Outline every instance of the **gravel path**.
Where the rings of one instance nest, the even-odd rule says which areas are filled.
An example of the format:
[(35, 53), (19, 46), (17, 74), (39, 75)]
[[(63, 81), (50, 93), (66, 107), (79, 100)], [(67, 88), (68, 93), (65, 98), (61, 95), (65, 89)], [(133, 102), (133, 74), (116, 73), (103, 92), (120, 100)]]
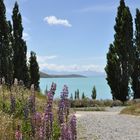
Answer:
[(79, 112), (81, 111), (76, 112), (77, 120), (78, 118), (77, 126), (78, 136), (78, 140), (140, 140), (140, 117), (131, 116), (127, 115), (120, 115), (119, 113), (122, 108), (118, 107), (115, 107), (111, 108), (107, 108), (107, 111), (105, 112), (83, 112), (85, 111)]

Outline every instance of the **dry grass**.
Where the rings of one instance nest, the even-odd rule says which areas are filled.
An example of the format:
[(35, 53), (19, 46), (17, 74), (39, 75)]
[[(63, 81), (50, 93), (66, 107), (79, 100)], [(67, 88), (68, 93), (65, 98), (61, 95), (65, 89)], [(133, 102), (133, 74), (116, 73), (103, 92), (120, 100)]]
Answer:
[(3, 140), (1, 139), (9, 140), (13, 140), (14, 138), (14, 133), (15, 133), (13, 129), (13, 123), (17, 123), (17, 121), (13, 119), (13, 117), (7, 114), (2, 112), (1, 110), (0, 113), (0, 123), (1, 121), (0, 128), (0, 139)]
[(122, 114), (135, 115), (140, 116), (140, 103), (135, 103), (137, 104), (134, 104), (130, 106), (127, 107), (121, 111), (121, 115)]

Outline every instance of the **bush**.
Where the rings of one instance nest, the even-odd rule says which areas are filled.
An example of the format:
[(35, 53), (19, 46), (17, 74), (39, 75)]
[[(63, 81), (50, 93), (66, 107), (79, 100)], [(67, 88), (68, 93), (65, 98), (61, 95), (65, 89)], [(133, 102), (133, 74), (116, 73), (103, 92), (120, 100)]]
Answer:
[(70, 101), (71, 107), (72, 108), (88, 107), (104, 107), (108, 106), (111, 107), (116, 106), (120, 106), (124, 105), (121, 101), (117, 100), (113, 101), (114, 100), (94, 100), (86, 98), (85, 99), (79, 100), (72, 100)]

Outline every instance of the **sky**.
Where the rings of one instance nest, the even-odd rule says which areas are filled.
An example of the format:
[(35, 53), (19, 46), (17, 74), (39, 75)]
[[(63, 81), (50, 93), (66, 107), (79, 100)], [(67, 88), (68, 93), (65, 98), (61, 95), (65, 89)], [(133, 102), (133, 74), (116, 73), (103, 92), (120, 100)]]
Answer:
[[(23, 35), (27, 43), (28, 49), (28, 57), (31, 51), (35, 51), (37, 55), (37, 59), (39, 63), (40, 70), (49, 73), (76, 73), (88, 75), (88, 74), (93, 75), (96, 73), (104, 73), (104, 68), (106, 64), (106, 54), (109, 48), (109, 44), (113, 42), (114, 32), (115, 19), (117, 12), (117, 8), (119, 5), (119, 0), (18, 0), (20, 10), (22, 17), (24, 30)], [(135, 12), (136, 8), (140, 8), (140, 0), (125, 0), (126, 5), (129, 7), (134, 19), (135, 17)], [(4, 0), (6, 5), (7, 11), (7, 18), (11, 20), (11, 15), (15, 0)]]

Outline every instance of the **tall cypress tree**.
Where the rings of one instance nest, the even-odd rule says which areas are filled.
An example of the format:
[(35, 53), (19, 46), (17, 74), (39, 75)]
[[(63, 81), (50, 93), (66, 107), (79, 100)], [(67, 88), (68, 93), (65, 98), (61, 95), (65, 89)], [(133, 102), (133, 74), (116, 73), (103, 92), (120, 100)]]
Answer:
[(24, 82), (25, 86), (28, 86), (29, 77), (27, 63), (27, 58), (26, 56), (27, 52), (27, 48), (26, 43), (23, 39), (23, 34), (22, 19), (21, 15), (19, 11), (18, 3), (16, 2), (14, 7), (13, 10), (12, 21), (13, 19), (13, 29), (14, 41), (13, 45), (14, 43), (14, 57), (13, 61), (14, 65), (14, 78), (18, 78), (16, 79), (21, 80)]
[(34, 84), (36, 90), (39, 90), (39, 83), (40, 77), (39, 70), (39, 66), (36, 58), (36, 54), (33, 52), (30, 53), (29, 65), (30, 79), (30, 84)]
[(113, 44), (110, 44), (109, 51), (107, 54), (107, 64), (105, 68), (105, 69), (107, 76), (106, 81), (107, 79), (108, 84), (110, 87), (112, 95), (112, 97), (114, 100), (119, 98), (121, 96), (120, 91), (120, 78), (121, 80), (120, 74), (121, 70), (120, 67), (117, 67), (121, 64), (120, 63), (118, 58), (114, 47)]
[(134, 70), (132, 76), (132, 87), (134, 94), (134, 99), (136, 98), (140, 98), (140, 10), (138, 9), (136, 9), (136, 13), (135, 24), (135, 31), (136, 29), (135, 34), (135, 40), (134, 38), (135, 42), (134, 40), (135, 51), (134, 64), (134, 68), (133, 68)]
[[(124, 102), (125, 101), (129, 98), (129, 83), (130, 77), (132, 73), (133, 55), (133, 28), (132, 17), (129, 9), (125, 4), (124, 0), (121, 0), (120, 3), (120, 7), (119, 5), (116, 19), (116, 23), (114, 27), (115, 32), (113, 46), (115, 52), (117, 63), (119, 65), (114, 66), (117, 68), (114, 68), (118, 71), (117, 76), (110, 77), (110, 82), (112, 83), (116, 80), (118, 85), (115, 86), (117, 87), (111, 88), (111, 92), (113, 93), (113, 98), (116, 99), (120, 100)], [(108, 69), (107, 76), (107, 81), (109, 77), (109, 75), (111, 72), (112, 74), (111, 70)], [(116, 88), (118, 88), (118, 92), (116, 92)], [(110, 67), (112, 66), (108, 66), (109, 62), (106, 67)], [(112, 65), (114, 65), (115, 62), (111, 64)], [(111, 60), (106, 60), (109, 61)]]
[(13, 59), (13, 54), (14, 56), (13, 51), (13, 36), (12, 32), (13, 32), (12, 26), (10, 21), (8, 21), (8, 30), (9, 28), (8, 32), (9, 44), (9, 49), (8, 53), (9, 51), (8, 57), (9, 55), (9, 65), (8, 63), (9, 67), (9, 75), (8, 73), (9, 77), (8, 75), (8, 80), (11, 86), (13, 83), (13, 76), (14, 72)]
[(7, 84), (11, 84), (13, 76), (12, 71), (13, 71), (12, 68), (12, 45), (10, 41), (10, 38), (11, 30), (9, 22), (6, 19), (6, 10), (3, 0), (0, 0), (0, 77), (4, 77)]

